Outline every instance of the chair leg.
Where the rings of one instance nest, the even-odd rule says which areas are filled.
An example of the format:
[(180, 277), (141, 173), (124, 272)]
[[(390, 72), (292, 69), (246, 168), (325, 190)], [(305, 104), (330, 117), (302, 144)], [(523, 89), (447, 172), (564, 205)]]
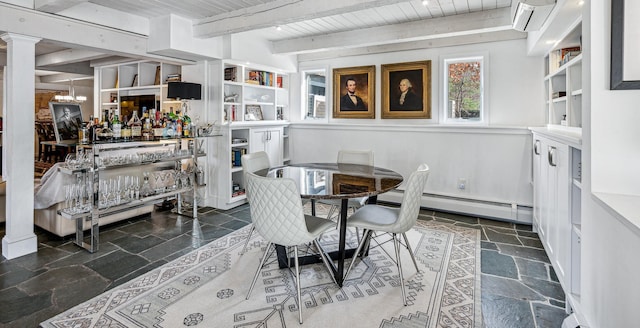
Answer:
[(266, 248), (262, 259), (256, 273), (252, 282), (246, 298), (246, 300), (248, 300), (257, 280), (262, 269), (264, 265), (265, 264), (269, 254), (270, 254), (269, 250), (273, 245), (273, 243), (269, 243)]
[(323, 262), (329, 273), (329, 274), (336, 285), (337, 285), (337, 282), (334, 275), (333, 276), (332, 270), (329, 264), (329, 260), (322, 250), (322, 249), (317, 239), (316, 239), (313, 241)]
[(399, 273), (400, 282), (402, 294), (403, 302), (404, 305), (407, 306), (406, 295), (405, 291), (403, 274), (400, 256), (400, 243), (398, 237), (394, 232), (392, 235), (394, 244), (395, 254), (396, 254), (397, 266)]
[(409, 243), (409, 241), (406, 235), (406, 233), (402, 233), (406, 246), (407, 250), (408, 250), (414, 264), (417, 272), (421, 272), (420, 271), (418, 267), (417, 262), (415, 258), (414, 252), (413, 252)]
[(242, 250), (240, 254), (241, 255), (243, 255), (246, 251), (246, 249), (250, 240), (255, 229), (255, 226), (252, 226), (249, 233)]
[(300, 277), (299, 267), (298, 252), (298, 247), (294, 245), (294, 256), (296, 281), (297, 295), (297, 299), (299, 310), (299, 323), (301, 324), (303, 323), (302, 314), (302, 303), (301, 298)]
[[(327, 219), (331, 219), (333, 214), (335, 211), (335, 210), (339, 208), (338, 206), (334, 205), (332, 205), (327, 215)], [(340, 221), (340, 216), (338, 216), (338, 225)]]
[(365, 233), (354, 254), (352, 258), (352, 260), (343, 278), (344, 281), (346, 281), (351, 270), (357, 258), (357, 255), (362, 251), (363, 247), (367, 240), (367, 235), (371, 236), (372, 231), (370, 230), (366, 230)]

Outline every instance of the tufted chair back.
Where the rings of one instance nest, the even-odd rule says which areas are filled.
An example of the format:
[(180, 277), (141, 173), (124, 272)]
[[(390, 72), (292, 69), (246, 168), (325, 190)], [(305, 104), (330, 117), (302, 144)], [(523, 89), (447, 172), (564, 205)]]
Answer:
[(246, 154), (241, 157), (241, 163), (244, 173), (249, 172), (253, 173), (260, 170), (266, 169), (270, 167), (270, 161), (267, 153), (263, 151)]
[(356, 164), (374, 166), (374, 157), (372, 151), (350, 150), (340, 150), (338, 153), (337, 163), (348, 164)]
[(411, 174), (407, 182), (397, 220), (387, 232), (400, 233), (404, 233), (413, 227), (416, 222), (419, 213), (421, 197), (429, 175), (429, 169), (428, 165), (423, 163), (419, 166), (417, 170)]
[(251, 218), (256, 229), (267, 241), (284, 246), (294, 246), (314, 241), (314, 236), (310, 234), (307, 228), (303, 209), (300, 194), (293, 180), (284, 178), (272, 178), (262, 177), (249, 172), (245, 173), (247, 181), (247, 194), (250, 205)]

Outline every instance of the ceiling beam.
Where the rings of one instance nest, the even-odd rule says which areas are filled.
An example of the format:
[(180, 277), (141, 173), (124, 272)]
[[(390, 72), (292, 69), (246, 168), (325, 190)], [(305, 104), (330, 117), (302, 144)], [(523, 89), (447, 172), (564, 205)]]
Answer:
[(76, 5), (81, 3), (88, 2), (88, 0), (34, 0), (34, 9), (40, 11), (51, 13), (57, 13), (70, 8)]
[(6, 4), (0, 2), (0, 31), (7, 31), (23, 35), (31, 36), (53, 41), (62, 45), (81, 47), (93, 51), (102, 52), (113, 55), (120, 55), (129, 57), (164, 60), (186, 64), (191, 64), (195, 61), (151, 54), (147, 53), (148, 36), (98, 25), (78, 20)]
[(422, 49), (427, 49), (456, 46), (472, 44), (494, 42), (522, 39), (527, 38), (527, 33), (514, 30), (503, 30), (505, 31), (492, 32), (432, 39), (426, 40), (398, 43), (373, 46), (349, 49), (344, 49), (338, 52), (334, 51), (326, 51), (303, 54), (298, 55), (298, 62), (328, 59), (340, 57), (357, 56), (391, 52), (408, 51)]
[(89, 61), (84, 62), (74, 63), (61, 65), (51, 66), (36, 66), (36, 70), (51, 71), (65, 73), (85, 75), (86, 76), (94, 76), (94, 69), (89, 65)]
[(218, 15), (198, 21), (193, 27), (195, 38), (209, 38), (229, 34), (293, 23), (323, 17), (388, 5), (406, 2), (415, 0), (325, 0), (321, 1), (315, 0), (277, 0), (223, 14)]
[(500, 31), (511, 30), (510, 7), (491, 10), (422, 20), (405, 23), (388, 25), (307, 37), (282, 40), (272, 42), (272, 50), (274, 54), (296, 54), (341, 49), (414, 41)]
[(89, 50), (79, 49), (67, 49), (65, 50), (37, 56), (36, 55), (35, 64), (37, 67), (57, 65), (74, 63), (87, 61), (106, 57), (111, 56), (102, 52), (98, 52)]
[[(39, 77), (41, 83), (58, 83), (65, 82), (70, 84), (72, 79), (74, 82), (74, 86), (81, 86), (79, 85), (88, 86), (93, 86), (93, 75), (89, 76), (70, 73), (57, 73), (59, 74), (43, 75)], [(81, 81), (87, 81), (85, 82), (79, 82)]]

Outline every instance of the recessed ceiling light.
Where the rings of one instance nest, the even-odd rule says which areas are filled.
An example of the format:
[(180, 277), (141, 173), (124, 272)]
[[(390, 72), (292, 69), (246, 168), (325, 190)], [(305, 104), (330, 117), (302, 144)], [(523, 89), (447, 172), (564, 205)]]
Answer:
[(423, 2), (422, 0), (422, 5), (425, 6), (427, 6), (429, 2), (430, 1), (425, 0)]
[(282, 29), (282, 27), (281, 26), (277, 26), (275, 27), (277, 31), (281, 31)]
[(546, 44), (553, 44), (557, 41), (555, 40), (550, 40), (546, 41)]
[(582, 0), (580, 0), (577, 2), (579, 6), (582, 6), (584, 3), (584, 1)]

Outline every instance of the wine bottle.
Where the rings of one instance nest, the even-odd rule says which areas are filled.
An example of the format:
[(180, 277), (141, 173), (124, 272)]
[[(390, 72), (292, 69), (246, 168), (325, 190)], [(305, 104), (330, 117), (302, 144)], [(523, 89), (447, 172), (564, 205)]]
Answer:
[(115, 115), (114, 113), (112, 123), (113, 137), (117, 140), (121, 138), (122, 126), (119, 119), (119, 115)]

